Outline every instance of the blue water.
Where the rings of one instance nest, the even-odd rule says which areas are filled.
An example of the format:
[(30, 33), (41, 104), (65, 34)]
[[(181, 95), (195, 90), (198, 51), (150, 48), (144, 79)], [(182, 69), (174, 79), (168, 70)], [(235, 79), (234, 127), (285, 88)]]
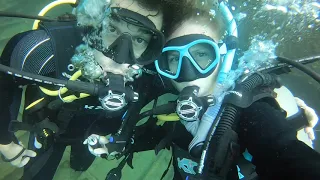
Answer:
[[(283, 28), (277, 31), (277, 22), (287, 18), (284, 16), (278, 16), (271, 21), (276, 20), (275, 25), (270, 22), (253, 20), (263, 1), (259, 1), (229, 0), (230, 6), (234, 6), (233, 14), (242, 13), (247, 15), (238, 22), (239, 36), (239, 49), (243, 51), (247, 50), (253, 36), (261, 33), (268, 38), (278, 41), (278, 46), (276, 50), (276, 54), (293, 59), (297, 59), (308, 56), (316, 55), (320, 55), (320, 38), (319, 23), (312, 28), (308, 28), (310, 21), (303, 26), (295, 27), (291, 24), (287, 28)], [(292, 73), (282, 75), (283, 83), (292, 91), (294, 95), (302, 99), (320, 115), (320, 85), (309, 77), (297, 70), (293, 69)], [(150, 179), (160, 174), (157, 169), (165, 169), (170, 159), (170, 153), (167, 151), (156, 157), (151, 153), (142, 154), (137, 156), (134, 164), (136, 170), (131, 170), (127, 166), (124, 172), (124, 177), (134, 179), (143, 179), (145, 174)], [(22, 19), (4, 18), (0, 17), (0, 53), (7, 42), (13, 35), (31, 29), (33, 21)], [(112, 168), (118, 163), (116, 162), (106, 162), (102, 160), (98, 160), (88, 173), (83, 175), (70, 175), (75, 172), (70, 172), (67, 163), (62, 163), (61, 168), (56, 179), (68, 179), (69, 175), (75, 179), (101, 179)], [(20, 0), (0, 0), (0, 11), (8, 11), (21, 13), (35, 15), (47, 4), (52, 1), (46, 0), (30, 0), (26, 1)], [(0, 179), (18, 179), (21, 169), (13, 169), (10, 165), (0, 162), (0, 174), (3, 174)], [(67, 5), (58, 8), (47, 14), (53, 17), (62, 13), (71, 12), (71, 7)], [(315, 149), (320, 152), (320, 123), (315, 127), (317, 140), (314, 143)], [(307, 66), (320, 73), (320, 61)], [(270, 20), (266, 17), (273, 17), (276, 15), (271, 12), (267, 12), (265, 20)]]

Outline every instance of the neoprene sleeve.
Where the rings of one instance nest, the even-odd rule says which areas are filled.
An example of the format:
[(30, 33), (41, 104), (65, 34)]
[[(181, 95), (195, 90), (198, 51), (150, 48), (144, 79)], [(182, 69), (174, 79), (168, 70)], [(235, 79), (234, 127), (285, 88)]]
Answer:
[(13, 80), (7, 75), (0, 73), (0, 144), (9, 144), (11, 141), (11, 135), (8, 131), (8, 126), (10, 122), (10, 106), (12, 102), (13, 93), (13, 89), (14, 87), (12, 81), (9, 80)]
[(292, 128), (289, 125), (285, 120), (285, 116), (279, 111), (275, 109), (265, 102), (256, 102), (248, 108), (244, 109), (241, 120), (239, 136), (242, 142), (253, 156), (253, 162), (256, 166), (256, 171), (261, 179), (320, 179), (320, 154), (303, 143), (296, 138), (296, 131)]
[[(10, 122), (10, 106), (13, 102), (14, 88), (17, 88), (13, 79), (12, 76), (8, 75), (4, 73), (0, 72), (0, 144), (9, 144), (12, 140), (11, 135), (12, 134), (8, 132), (8, 126)], [(0, 58), (0, 63), (9, 67), (11, 54), (15, 46), (19, 41), (21, 37), (28, 33), (29, 32), (25, 32), (18, 34), (11, 38), (5, 47)]]

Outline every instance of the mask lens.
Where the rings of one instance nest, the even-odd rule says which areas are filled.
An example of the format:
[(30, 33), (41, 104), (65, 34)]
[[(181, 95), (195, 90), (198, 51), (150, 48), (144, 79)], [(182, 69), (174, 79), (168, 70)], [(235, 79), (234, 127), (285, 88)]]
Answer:
[(178, 69), (180, 54), (178, 51), (165, 51), (167, 52), (163, 52), (160, 57), (160, 62), (159, 67), (162, 71), (171, 75), (175, 75), (177, 73)]
[(202, 70), (204, 70), (210, 66), (211, 64), (215, 62), (216, 58), (215, 48), (210, 44), (206, 43), (198, 43), (189, 48), (189, 52), (191, 56), (194, 60), (199, 66)]

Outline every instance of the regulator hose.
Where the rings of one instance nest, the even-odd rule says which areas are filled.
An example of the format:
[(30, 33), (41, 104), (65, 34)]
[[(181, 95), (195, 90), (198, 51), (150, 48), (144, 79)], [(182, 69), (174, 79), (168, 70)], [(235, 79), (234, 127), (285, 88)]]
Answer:
[[(235, 121), (238, 116), (239, 112), (238, 108), (232, 105), (226, 105), (224, 109), (222, 114), (221, 119), (215, 132), (212, 138), (211, 142), (208, 143), (207, 147), (209, 151), (212, 151), (213, 155), (208, 157), (207, 164), (205, 167), (207, 168), (207, 175), (208, 179), (213, 180), (222, 180), (227, 175), (228, 171), (223, 170), (225, 169), (230, 169), (231, 164), (225, 164), (225, 159), (227, 158), (228, 154), (227, 149), (228, 151), (229, 150), (230, 142), (224, 143), (223, 144), (220, 142), (221, 138), (229, 128), (230, 130), (234, 124)], [(227, 151), (221, 152), (223, 148)], [(207, 152), (210, 155), (211, 152)], [(217, 154), (221, 156), (218, 157)], [(219, 144), (218, 146), (216, 145)], [(220, 147), (223, 146), (225, 147)]]
[(277, 77), (277, 76), (270, 74), (265, 74), (257, 72), (250, 76), (245, 81), (240, 83), (240, 85), (245, 91), (249, 92), (256, 88), (256, 87), (261, 86), (265, 86), (280, 87), (279, 81), (280, 81)]
[[(312, 70), (306, 66), (305, 66), (302, 64), (296, 61), (287, 59), (288, 58), (281, 57), (277, 57), (277, 61), (278, 60), (281, 62), (286, 63), (293, 66), (294, 67), (302, 71), (308, 75), (319, 83), (320, 83), (320, 75), (316, 72)], [(313, 59), (319, 59), (320, 57), (313, 57)]]
[(56, 18), (50, 18), (42, 16), (38, 16), (22, 14), (18, 13), (10, 12), (0, 11), (0, 17), (13, 17), (29, 19), (38, 20), (49, 22), (57, 21), (60, 22), (65, 22), (72, 21), (74, 20), (70, 20), (61, 18), (54, 19)]
[(16, 77), (21, 78), (32, 81), (36, 82), (34, 83), (47, 84), (54, 85), (62, 87), (66, 87), (71, 90), (78, 92), (82, 92), (87, 93), (93, 95), (99, 95), (101, 90), (104, 90), (102, 89), (106, 87), (101, 84), (97, 84), (85, 82), (75, 81), (70, 81), (57, 79), (43, 76), (26, 72), (22, 71), (0, 64), (0, 71)]
[(24, 14), (10, 12), (0, 11), (0, 17), (15, 17), (19, 18), (32, 19), (46, 21), (50, 22), (55, 21), (57, 21), (57, 19), (53, 19), (41, 16), (26, 15)]

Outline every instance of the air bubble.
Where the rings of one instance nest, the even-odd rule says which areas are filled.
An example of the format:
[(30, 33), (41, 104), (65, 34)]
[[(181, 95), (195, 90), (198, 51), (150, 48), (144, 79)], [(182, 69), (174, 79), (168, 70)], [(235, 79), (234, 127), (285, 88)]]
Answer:
[(314, 24), (310, 24), (309, 26), (308, 24), (308, 28), (310, 28), (310, 29), (315, 27), (315, 25)]
[(238, 21), (239, 21), (248, 16), (247, 15), (247, 14), (241, 12), (237, 14), (233, 17), (237, 20)]
[(215, 16), (216, 14), (215, 10), (211, 9), (209, 13), (210, 15)]

